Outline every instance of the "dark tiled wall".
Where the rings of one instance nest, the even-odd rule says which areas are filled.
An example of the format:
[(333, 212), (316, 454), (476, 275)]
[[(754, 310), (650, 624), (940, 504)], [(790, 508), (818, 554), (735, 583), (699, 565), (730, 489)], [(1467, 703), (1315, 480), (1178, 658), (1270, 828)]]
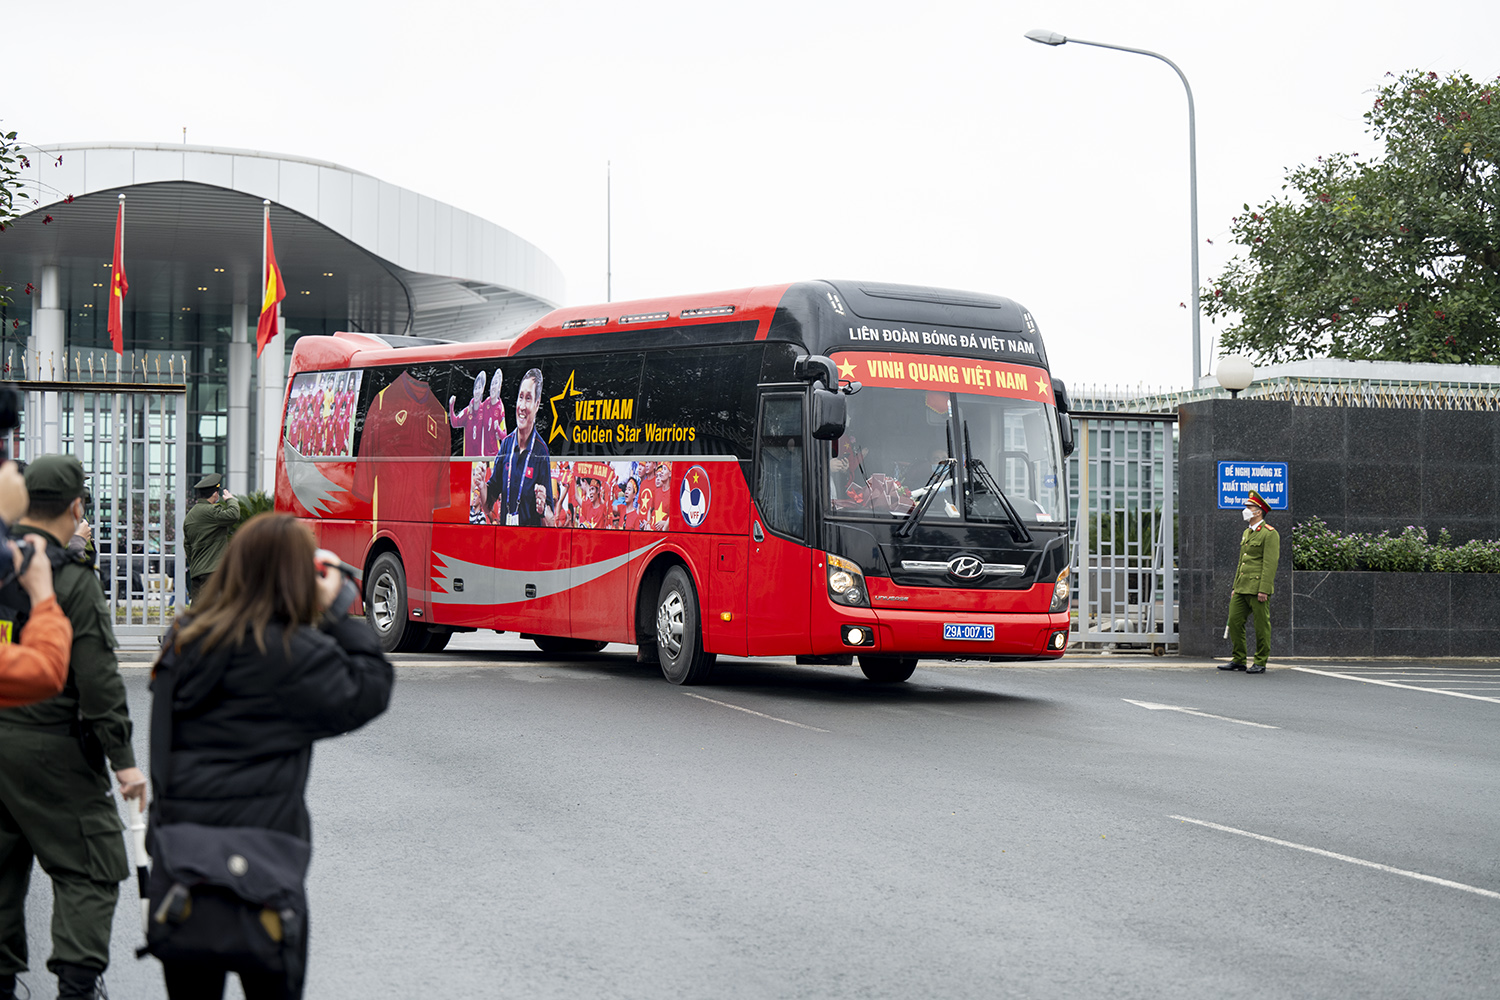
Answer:
[[(1475, 631), (1481, 621), (1464, 626), (1458, 607), (1471, 607), (1470, 592), (1487, 585), (1455, 575), (1450, 586), (1421, 573), (1429, 587), (1392, 591), (1394, 574), (1352, 574), (1389, 579), (1371, 581), (1369, 603), (1355, 592), (1333, 596), (1315, 574), (1299, 574), (1295, 623), (1291, 595), (1291, 525), (1318, 515), (1335, 530), (1398, 533), (1409, 524), (1449, 530), (1457, 543), (1474, 538), (1500, 538), (1500, 413), (1293, 406), (1282, 402), (1212, 400), (1182, 406), (1179, 412), (1181, 648), (1188, 655), (1227, 655), (1229, 645), (1222, 636), (1242, 525), (1238, 511), (1219, 511), (1216, 501), (1217, 462), (1231, 460), (1288, 461), (1290, 468), (1289, 509), (1269, 517), (1284, 539), (1272, 605), (1273, 651), (1281, 655), (1404, 655), (1422, 647), (1426, 655), (1476, 655), (1457, 651), (1483, 639)], [(1449, 595), (1452, 604), (1431, 604), (1438, 589)], [(1392, 625), (1392, 615), (1424, 624)], [(1440, 642), (1434, 633), (1454, 630), (1454, 637)], [(1438, 606), (1453, 608), (1445, 618)]]
[(1295, 585), (1295, 627), (1292, 632), (1297, 654), (1309, 656), (1493, 656), (1500, 650), (1500, 623), (1494, 619), (1494, 609), (1500, 606), (1500, 574), (1379, 573), (1367, 572), (1298, 572)]

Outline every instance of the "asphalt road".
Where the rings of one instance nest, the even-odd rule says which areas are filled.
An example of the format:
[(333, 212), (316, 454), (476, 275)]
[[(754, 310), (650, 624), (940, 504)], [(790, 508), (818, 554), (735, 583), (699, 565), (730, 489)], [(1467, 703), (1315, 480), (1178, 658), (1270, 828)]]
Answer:
[[(1169, 658), (1097, 658), (1048, 667), (924, 664), (907, 685), (873, 686), (855, 668), (797, 667), (789, 661), (724, 661), (713, 687), (673, 688), (626, 652), (547, 660), (525, 644), (488, 637), (455, 654), (402, 657), (393, 709), (361, 732), (320, 745), (314, 757), (311, 998), (504, 997), (1183, 997), (1496, 997), (1500, 970), (1500, 664), (1310, 663), (1253, 677)], [(164, 996), (155, 961), (135, 961), (139, 912), (131, 883), (123, 886), (109, 986), (114, 999)], [(34, 967), (45, 962), (49, 895), (38, 871), (29, 908)], [(126, 670), (137, 720), (147, 716), (144, 669)], [(38, 999), (54, 996), (50, 975), (23, 976)]]

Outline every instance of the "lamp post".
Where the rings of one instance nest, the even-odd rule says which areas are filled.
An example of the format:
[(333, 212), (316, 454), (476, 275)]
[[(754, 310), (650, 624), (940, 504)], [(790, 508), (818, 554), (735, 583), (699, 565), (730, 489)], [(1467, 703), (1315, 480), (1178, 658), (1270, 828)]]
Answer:
[(1044, 29), (1036, 29), (1026, 33), (1026, 38), (1050, 46), (1059, 46), (1069, 42), (1148, 56), (1163, 61), (1174, 70), (1182, 82), (1187, 94), (1189, 126), (1190, 192), (1192, 335), (1192, 374), (1191, 387), (1195, 389), (1200, 385), (1201, 358), (1198, 227), (1196, 166), (1196, 133), (1194, 103), (1191, 88), (1186, 77), (1176, 64), (1161, 54), (1147, 50), (1072, 38)]
[(1233, 398), (1237, 398), (1238, 394), (1248, 388), (1254, 380), (1254, 365), (1248, 358), (1238, 355), (1230, 355), (1221, 358), (1217, 366), (1216, 375), (1220, 386), (1228, 390)]

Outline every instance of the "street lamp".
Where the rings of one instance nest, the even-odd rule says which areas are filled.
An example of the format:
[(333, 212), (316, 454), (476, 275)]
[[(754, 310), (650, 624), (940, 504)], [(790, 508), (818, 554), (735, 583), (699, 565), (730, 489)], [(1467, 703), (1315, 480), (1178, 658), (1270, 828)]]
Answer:
[(1161, 54), (1147, 50), (1072, 38), (1044, 29), (1035, 29), (1027, 32), (1025, 37), (1040, 44), (1059, 46), (1069, 42), (1148, 56), (1163, 61), (1175, 71), (1183, 84), (1187, 94), (1189, 125), (1190, 189), (1192, 332), (1192, 388), (1198, 388), (1201, 369), (1200, 307), (1196, 163), (1196, 133), (1194, 103), (1191, 88), (1186, 77), (1177, 65)]
[(1216, 376), (1220, 386), (1228, 390), (1233, 398), (1237, 398), (1238, 394), (1248, 388), (1254, 380), (1254, 365), (1248, 358), (1238, 355), (1229, 355), (1220, 359), (1216, 372)]

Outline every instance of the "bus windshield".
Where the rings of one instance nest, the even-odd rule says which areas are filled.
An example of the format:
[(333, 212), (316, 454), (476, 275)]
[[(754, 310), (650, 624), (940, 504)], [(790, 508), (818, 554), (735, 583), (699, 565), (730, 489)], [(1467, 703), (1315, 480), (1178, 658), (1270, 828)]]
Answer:
[(829, 503), (832, 516), (905, 518), (930, 490), (937, 491), (923, 518), (1002, 523), (1011, 519), (1003, 500), (993, 492), (996, 485), (1022, 520), (1034, 524), (1065, 523), (1065, 483), (1053, 415), (1044, 402), (979, 395), (870, 386), (847, 399), (846, 433), (834, 446), (829, 463)]

